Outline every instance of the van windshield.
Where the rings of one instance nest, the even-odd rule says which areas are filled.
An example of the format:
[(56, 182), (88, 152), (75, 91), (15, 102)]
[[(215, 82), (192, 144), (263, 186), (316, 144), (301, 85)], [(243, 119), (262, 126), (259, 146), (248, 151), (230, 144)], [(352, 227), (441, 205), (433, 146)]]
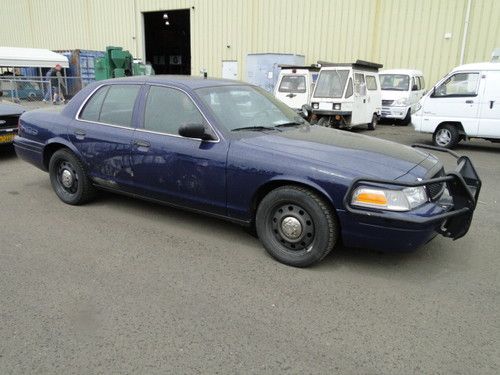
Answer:
[(380, 81), (382, 90), (400, 91), (408, 91), (409, 87), (410, 77), (404, 74), (380, 74)]
[(349, 70), (324, 70), (321, 71), (317, 82), (314, 96), (320, 98), (342, 98), (349, 74)]

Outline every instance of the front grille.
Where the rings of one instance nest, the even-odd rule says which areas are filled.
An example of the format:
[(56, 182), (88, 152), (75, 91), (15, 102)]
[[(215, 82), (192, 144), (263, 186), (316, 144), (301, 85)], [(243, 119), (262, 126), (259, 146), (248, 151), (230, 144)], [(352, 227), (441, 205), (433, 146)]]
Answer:
[(395, 100), (382, 100), (382, 106), (391, 106), (394, 101)]
[[(431, 201), (435, 201), (439, 199), (443, 193), (445, 188), (446, 184), (445, 182), (441, 182), (437, 183), (434, 183), (426, 185), (427, 190), (429, 197)], [(445, 176), (444, 169), (445, 168), (441, 168), (432, 178), (436, 178), (443, 177)]]
[(18, 123), (19, 115), (13, 115), (9, 116), (1, 116), (0, 119), (0, 129), (4, 129), (17, 128)]

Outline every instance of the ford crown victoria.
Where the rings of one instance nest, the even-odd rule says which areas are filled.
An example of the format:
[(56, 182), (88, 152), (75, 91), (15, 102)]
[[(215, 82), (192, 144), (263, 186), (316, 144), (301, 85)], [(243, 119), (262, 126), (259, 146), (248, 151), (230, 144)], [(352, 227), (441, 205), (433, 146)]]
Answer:
[(14, 143), (18, 156), (48, 173), (55, 193), (65, 203), (77, 205), (90, 201), (98, 189), (105, 189), (222, 218), (255, 228), (259, 238), (268, 252), (279, 261), (292, 266), (308, 266), (321, 260), (338, 244), (392, 251), (408, 251), (423, 245), (438, 233), (456, 240), (468, 232), (482, 183), (468, 157), (457, 157), (457, 169), (446, 173), (439, 159), (428, 152), (375, 138), (309, 124), (288, 107), (259, 88), (235, 81), (168, 76), (150, 77), (133, 77), (96, 82), (81, 90), (60, 113), (37, 110), (23, 114)]

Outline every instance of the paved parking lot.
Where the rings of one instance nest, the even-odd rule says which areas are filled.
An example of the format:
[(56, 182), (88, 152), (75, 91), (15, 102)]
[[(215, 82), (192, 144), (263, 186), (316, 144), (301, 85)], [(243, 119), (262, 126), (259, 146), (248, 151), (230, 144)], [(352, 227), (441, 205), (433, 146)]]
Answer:
[[(500, 374), (499, 280), (500, 256), (500, 144), (475, 141), (458, 147), (457, 151), (471, 157), (483, 180), (483, 190), (470, 233), (456, 242), (439, 237), (413, 254), (389, 254), (341, 248), (331, 253), (320, 265), (307, 269), (290, 268), (270, 259), (257, 240), (237, 225), (119, 196), (104, 194), (95, 202), (78, 208), (62, 204), (51, 190), (48, 175), (18, 160), (10, 148), (0, 148), (0, 374), (188, 373), (397, 374)], [(430, 136), (415, 134), (411, 128), (382, 125), (375, 132), (359, 131), (406, 144), (430, 141)]]

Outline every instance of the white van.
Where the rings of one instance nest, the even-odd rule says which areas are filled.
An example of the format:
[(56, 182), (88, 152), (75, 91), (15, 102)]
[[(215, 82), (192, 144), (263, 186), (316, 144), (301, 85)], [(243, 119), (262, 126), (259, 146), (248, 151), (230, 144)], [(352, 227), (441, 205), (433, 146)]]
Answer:
[(372, 130), (376, 127), (380, 115), (381, 103), (381, 92), (378, 71), (382, 65), (359, 60), (355, 63), (345, 64), (318, 62), (321, 66), (320, 73), (311, 98), (311, 109), (313, 114), (317, 119), (318, 124), (324, 126), (349, 129), (361, 125), (368, 125), (368, 129)]
[(380, 72), (380, 79), (382, 94), (382, 103), (381, 118), (400, 120), (402, 124), (407, 125), (411, 122), (411, 114), (416, 110), (418, 102), (425, 95), (425, 84), (422, 72), (417, 70), (403, 69), (394, 69), (390, 70), (385, 70)]
[(435, 85), (420, 101), (418, 110), (412, 117), (412, 123), (416, 131), (433, 134), (433, 140), (435, 145), (448, 148), (454, 147), (458, 142), (472, 138), (483, 138), (495, 142), (500, 142), (500, 63), (477, 63), (464, 65), (455, 68)]
[(280, 68), (281, 68), (277, 83), (274, 90), (274, 96), (289, 106), (297, 111), (301, 109), (303, 105), (309, 104), (310, 97), (319, 72), (319, 67), (311, 66), (289, 66), (281, 65)]

